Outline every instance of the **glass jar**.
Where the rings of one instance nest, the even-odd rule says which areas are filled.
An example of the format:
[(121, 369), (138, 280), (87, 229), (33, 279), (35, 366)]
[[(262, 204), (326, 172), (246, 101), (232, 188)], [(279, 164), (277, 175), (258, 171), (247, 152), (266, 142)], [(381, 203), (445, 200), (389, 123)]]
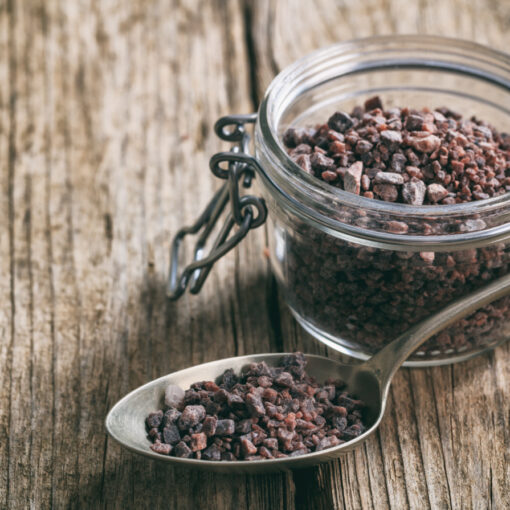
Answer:
[[(501, 132), (510, 132), (510, 56), (465, 41), (429, 36), (391, 36), (365, 39), (335, 45), (315, 52), (296, 62), (279, 74), (270, 85), (260, 106), (255, 133), (255, 154), (262, 168), (260, 189), (268, 205), (269, 243), (271, 266), (287, 303), (299, 323), (317, 339), (338, 350), (360, 359), (366, 359), (411, 326), (455, 299), (508, 272), (510, 261), (510, 195), (457, 205), (419, 206), (392, 203), (361, 197), (336, 188), (306, 173), (289, 158), (281, 140), (286, 128), (321, 124), (336, 110), (348, 111), (377, 94), (386, 107), (448, 107), (468, 118), (474, 115), (489, 122)], [(425, 343), (406, 364), (418, 366), (437, 365), (463, 360), (495, 346), (509, 337), (510, 329), (510, 298), (503, 298), (461, 321)]]
[[(272, 269), (289, 307), (299, 323), (316, 338), (335, 349), (364, 360), (408, 328), (448, 304), (508, 272), (510, 261), (510, 193), (495, 198), (455, 205), (417, 206), (374, 200), (343, 191), (306, 173), (289, 158), (281, 139), (288, 127), (302, 127), (323, 123), (335, 110), (349, 111), (377, 94), (386, 107), (436, 108), (443, 107), (490, 122), (498, 131), (510, 133), (510, 56), (470, 42), (432, 36), (386, 36), (342, 43), (314, 52), (283, 70), (270, 84), (257, 114), (226, 117), (217, 122), (215, 130), (222, 139), (240, 142), (233, 152), (217, 154), (210, 159), (214, 175), (228, 180), (193, 226), (182, 229), (173, 240), (168, 297), (178, 298), (191, 280), (191, 293), (198, 293), (213, 263), (267, 217), (269, 226), (269, 250)], [(460, 361), (493, 347), (510, 337), (510, 296), (489, 305), (430, 339), (404, 364), (411, 366), (428, 366)], [(178, 276), (179, 245), (184, 235), (203, 231), (195, 247), (194, 261)], [(204, 256), (204, 245), (222, 210), (229, 201), (232, 209), (208, 256)], [(254, 196), (240, 196), (241, 182), (248, 187), (255, 172), (265, 202)], [(255, 122), (255, 158), (248, 155), (248, 136), (243, 126)], [(225, 129), (229, 123), (235, 127), (231, 132)], [(228, 237), (236, 224), (237, 232)]]

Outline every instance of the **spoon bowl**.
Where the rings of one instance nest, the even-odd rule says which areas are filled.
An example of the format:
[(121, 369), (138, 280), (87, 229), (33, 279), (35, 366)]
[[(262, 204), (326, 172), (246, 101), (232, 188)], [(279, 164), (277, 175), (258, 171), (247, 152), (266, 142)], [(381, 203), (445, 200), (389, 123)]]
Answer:
[(329, 378), (340, 379), (346, 383), (348, 393), (365, 402), (364, 420), (368, 429), (356, 438), (334, 447), (294, 457), (248, 461), (213, 461), (167, 456), (152, 452), (145, 426), (145, 418), (153, 411), (162, 407), (166, 385), (175, 384), (186, 390), (196, 381), (215, 380), (231, 367), (238, 374), (245, 365), (264, 361), (270, 366), (276, 366), (284, 354), (264, 354), (233, 357), (188, 368), (160, 378), (146, 384), (128, 394), (111, 409), (106, 419), (106, 428), (111, 437), (135, 453), (180, 466), (224, 473), (265, 473), (306, 467), (329, 461), (355, 448), (376, 430), (384, 415), (390, 383), (396, 371), (412, 352), (433, 335), (481, 307), (510, 293), (510, 275), (506, 275), (484, 287), (454, 302), (410, 329), (385, 347), (366, 362), (356, 365), (343, 363), (321, 356), (307, 355), (307, 373), (321, 383)]

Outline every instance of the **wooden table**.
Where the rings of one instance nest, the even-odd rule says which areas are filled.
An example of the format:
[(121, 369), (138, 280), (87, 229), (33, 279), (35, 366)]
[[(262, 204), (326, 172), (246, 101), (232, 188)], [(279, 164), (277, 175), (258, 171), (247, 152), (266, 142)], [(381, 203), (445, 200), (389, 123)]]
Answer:
[(334, 508), (399, 509), (510, 509), (510, 343), (466, 363), (441, 368), (400, 371), (394, 381), (389, 409), (378, 434), (355, 452), (332, 464), (292, 474), (257, 476), (219, 476), (182, 471), (131, 455), (105, 436), (103, 421), (108, 410), (124, 393), (153, 378), (190, 365), (237, 354), (300, 349), (323, 354), (327, 351), (298, 327), (281, 301), (264, 256), (265, 229), (254, 230), (240, 247), (217, 264), (200, 295), (169, 303), (165, 298), (169, 240), (178, 227), (193, 220), (220, 183), (208, 171), (208, 159), (215, 151), (228, 148), (213, 135), (212, 124), (222, 114), (252, 112), (271, 78), (288, 63), (315, 48), (337, 41), (374, 34), (419, 32), (452, 35), (475, 40), (503, 50), (510, 48), (510, 4), (503, 0), (410, 1), (405, 0), (329, 1), (109, 1), (0, 1), (0, 297), (3, 304), (0, 310), (0, 508), (25, 508), (326, 509)]

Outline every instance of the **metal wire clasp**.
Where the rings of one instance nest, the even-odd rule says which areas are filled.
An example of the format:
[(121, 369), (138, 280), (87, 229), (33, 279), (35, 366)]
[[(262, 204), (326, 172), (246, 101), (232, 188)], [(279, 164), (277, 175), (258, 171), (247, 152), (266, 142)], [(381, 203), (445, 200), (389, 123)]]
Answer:
[[(229, 152), (216, 153), (210, 160), (210, 168), (214, 175), (226, 181), (224, 185), (216, 192), (200, 216), (193, 225), (181, 228), (173, 239), (170, 252), (170, 265), (167, 292), (168, 299), (176, 300), (184, 293), (190, 281), (190, 291), (193, 295), (200, 291), (214, 263), (239, 243), (247, 234), (250, 229), (256, 228), (263, 224), (267, 216), (267, 208), (263, 198), (250, 195), (242, 195), (240, 185), (246, 189), (250, 187), (259, 164), (249, 153), (249, 145), (250, 137), (245, 128), (247, 124), (255, 123), (257, 114), (247, 115), (231, 115), (220, 118), (214, 126), (215, 132), (219, 138), (236, 143)], [(190, 234), (199, 234), (194, 249), (193, 263), (188, 264), (179, 275), (179, 249), (184, 238)], [(229, 201), (230, 211), (208, 254), (204, 254), (206, 243), (218, 220)], [(232, 229), (236, 226), (235, 232), (231, 234)]]

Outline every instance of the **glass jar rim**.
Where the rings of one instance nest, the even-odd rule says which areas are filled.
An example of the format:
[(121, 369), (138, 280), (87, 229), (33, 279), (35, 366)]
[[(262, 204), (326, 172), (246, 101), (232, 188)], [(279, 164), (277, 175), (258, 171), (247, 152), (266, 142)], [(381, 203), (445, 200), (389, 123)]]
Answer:
[[(278, 170), (263, 173), (268, 180), (284, 198), (291, 199), (295, 192), (310, 192), (327, 199), (331, 203), (365, 210), (417, 218), (446, 218), (477, 214), (493, 214), (503, 210), (510, 211), (510, 193), (483, 200), (451, 205), (428, 205), (416, 206), (371, 199), (347, 192), (318, 179), (304, 171), (288, 155), (277, 133), (277, 124), (286, 107), (297, 97), (313, 87), (299, 80), (306, 71), (318, 74), (334, 59), (337, 65), (337, 77), (371, 69), (389, 69), (398, 64), (401, 68), (406, 62), (413, 67), (435, 67), (447, 71), (456, 71), (473, 76), (501, 87), (510, 94), (510, 55), (470, 41), (442, 36), (418, 35), (391, 35), (356, 39), (335, 44), (315, 51), (299, 59), (281, 71), (273, 80), (267, 89), (258, 112), (257, 127), (264, 150), (271, 161), (277, 162)], [(343, 223), (331, 217), (317, 218), (322, 214), (303, 204), (296, 204), (303, 214), (327, 224), (330, 229), (342, 231), (346, 228)], [(485, 238), (510, 234), (510, 222), (477, 233)], [(454, 57), (456, 61), (438, 62), (426, 57), (426, 53)], [(467, 242), (475, 234), (471, 232), (455, 235)], [(402, 234), (379, 233), (388, 238), (403, 238)], [(389, 58), (397, 52), (405, 54), (397, 60)], [(361, 58), (369, 58), (372, 54), (376, 59), (360, 62)], [(380, 57), (382, 53), (389, 57), (383, 62)], [(505, 113), (510, 111), (502, 105), (498, 105)], [(419, 239), (426, 236), (411, 236)], [(323, 82), (317, 81), (316, 86)]]

